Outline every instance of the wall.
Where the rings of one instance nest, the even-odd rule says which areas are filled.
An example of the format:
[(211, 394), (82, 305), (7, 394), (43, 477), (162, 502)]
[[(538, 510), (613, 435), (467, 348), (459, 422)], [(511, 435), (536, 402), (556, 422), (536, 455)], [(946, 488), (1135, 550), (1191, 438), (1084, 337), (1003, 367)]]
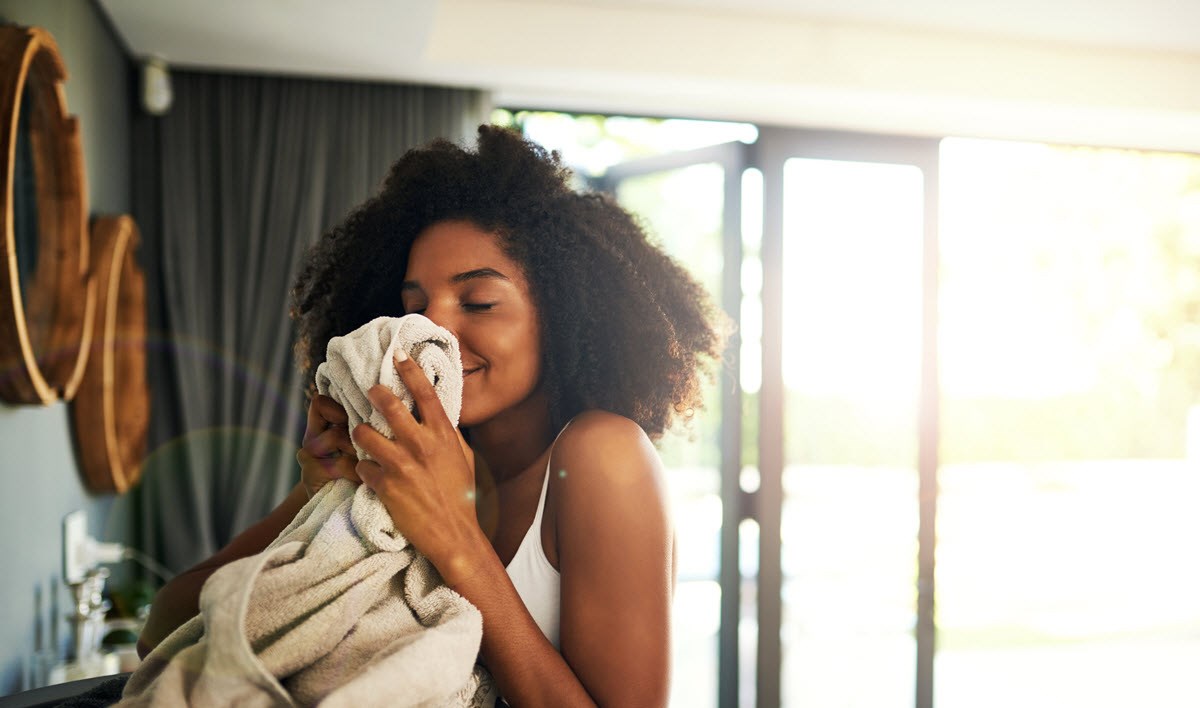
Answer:
[[(63, 618), (68, 608), (67, 590), (61, 586), (61, 522), (64, 515), (76, 509), (87, 509), (93, 535), (104, 540), (128, 541), (131, 515), (129, 498), (89, 494), (82, 484), (73, 452), (66, 404), (44, 407), (0, 405), (0, 473), (8, 483), (0, 502), (0, 630), (0, 696), (26, 688), (30, 655), (39, 632), (47, 642), (55, 634), (63, 647), (70, 639)], [(0, 0), (0, 18), (24, 25), (42, 26), (54, 36), (69, 72), (65, 88), (68, 110), (80, 119), (91, 213), (127, 213), (130, 209), (130, 62), (104, 19), (89, 0)], [(51, 623), (51, 611), (59, 618)]]

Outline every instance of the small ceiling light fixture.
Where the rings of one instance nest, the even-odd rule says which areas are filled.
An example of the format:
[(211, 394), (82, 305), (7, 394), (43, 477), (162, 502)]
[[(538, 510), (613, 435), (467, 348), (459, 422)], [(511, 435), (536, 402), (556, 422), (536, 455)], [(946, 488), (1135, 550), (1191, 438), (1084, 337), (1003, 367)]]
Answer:
[(165, 114), (169, 109), (172, 103), (173, 97), (170, 76), (167, 64), (163, 58), (151, 55), (143, 59), (141, 76), (142, 80), (141, 93), (143, 109), (149, 114), (159, 116)]

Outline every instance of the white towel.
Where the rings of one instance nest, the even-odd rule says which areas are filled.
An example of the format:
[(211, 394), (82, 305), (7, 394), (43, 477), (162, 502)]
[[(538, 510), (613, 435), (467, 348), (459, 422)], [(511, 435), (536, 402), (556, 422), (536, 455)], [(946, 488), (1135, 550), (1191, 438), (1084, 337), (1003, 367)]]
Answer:
[[(340, 480), (322, 487), (269, 547), (260, 554), (229, 563), (214, 573), (204, 585), (200, 599), (201, 613), (175, 631), (151, 653), (127, 683), (121, 705), (268, 706), (320, 705), (325, 706), (490, 706), (497, 696), (489, 674), (475, 663), (482, 635), (482, 619), (476, 607), (444, 585), (430, 562), (415, 551), (397, 531), (385, 507), (368, 487)], [(377, 320), (329, 344), (330, 359), (339, 362), (325, 367), (328, 393), (344, 405), (352, 418), (371, 420), (373, 411), (349, 402), (391, 372), (392, 351), (401, 345), (426, 369), (444, 405), (456, 421), (461, 402), (461, 371), (456, 341), (448, 333), (417, 314), (399, 320)], [(398, 392), (412, 404), (401, 386)]]
[[(451, 333), (420, 314), (411, 314), (400, 318), (378, 317), (345, 336), (332, 338), (327, 346), (326, 361), (319, 365), (316, 372), (316, 386), (319, 393), (331, 396), (346, 408), (351, 429), (365, 421), (388, 438), (393, 438), (391, 429), (382, 414), (374, 410), (366, 396), (366, 391), (375, 384), (382, 384), (392, 389), (411, 410), (413, 406), (413, 399), (395, 372), (393, 358), (398, 350), (406, 351), (420, 366), (433, 386), (452, 424), (457, 426), (461, 410), (462, 382), (461, 357), (458, 342)], [(355, 448), (360, 459), (370, 458), (356, 443)]]

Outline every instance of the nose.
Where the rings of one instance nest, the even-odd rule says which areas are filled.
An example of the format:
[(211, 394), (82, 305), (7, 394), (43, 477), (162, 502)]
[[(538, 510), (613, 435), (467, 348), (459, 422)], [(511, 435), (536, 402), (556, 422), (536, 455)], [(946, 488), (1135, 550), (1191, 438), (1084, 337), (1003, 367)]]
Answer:
[(457, 303), (441, 302), (434, 302), (430, 301), (427, 305), (423, 315), (434, 323), (447, 330), (458, 339), (458, 312)]

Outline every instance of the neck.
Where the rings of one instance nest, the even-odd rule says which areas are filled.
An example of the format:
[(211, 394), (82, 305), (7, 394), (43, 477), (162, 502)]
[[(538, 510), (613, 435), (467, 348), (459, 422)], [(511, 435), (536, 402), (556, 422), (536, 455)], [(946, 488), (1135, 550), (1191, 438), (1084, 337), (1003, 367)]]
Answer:
[(469, 428), (470, 445), (485, 462), (496, 484), (500, 485), (518, 476), (537, 461), (553, 441), (555, 433), (550, 427), (549, 406), (542, 392), (537, 392), (517, 406), (483, 423)]

